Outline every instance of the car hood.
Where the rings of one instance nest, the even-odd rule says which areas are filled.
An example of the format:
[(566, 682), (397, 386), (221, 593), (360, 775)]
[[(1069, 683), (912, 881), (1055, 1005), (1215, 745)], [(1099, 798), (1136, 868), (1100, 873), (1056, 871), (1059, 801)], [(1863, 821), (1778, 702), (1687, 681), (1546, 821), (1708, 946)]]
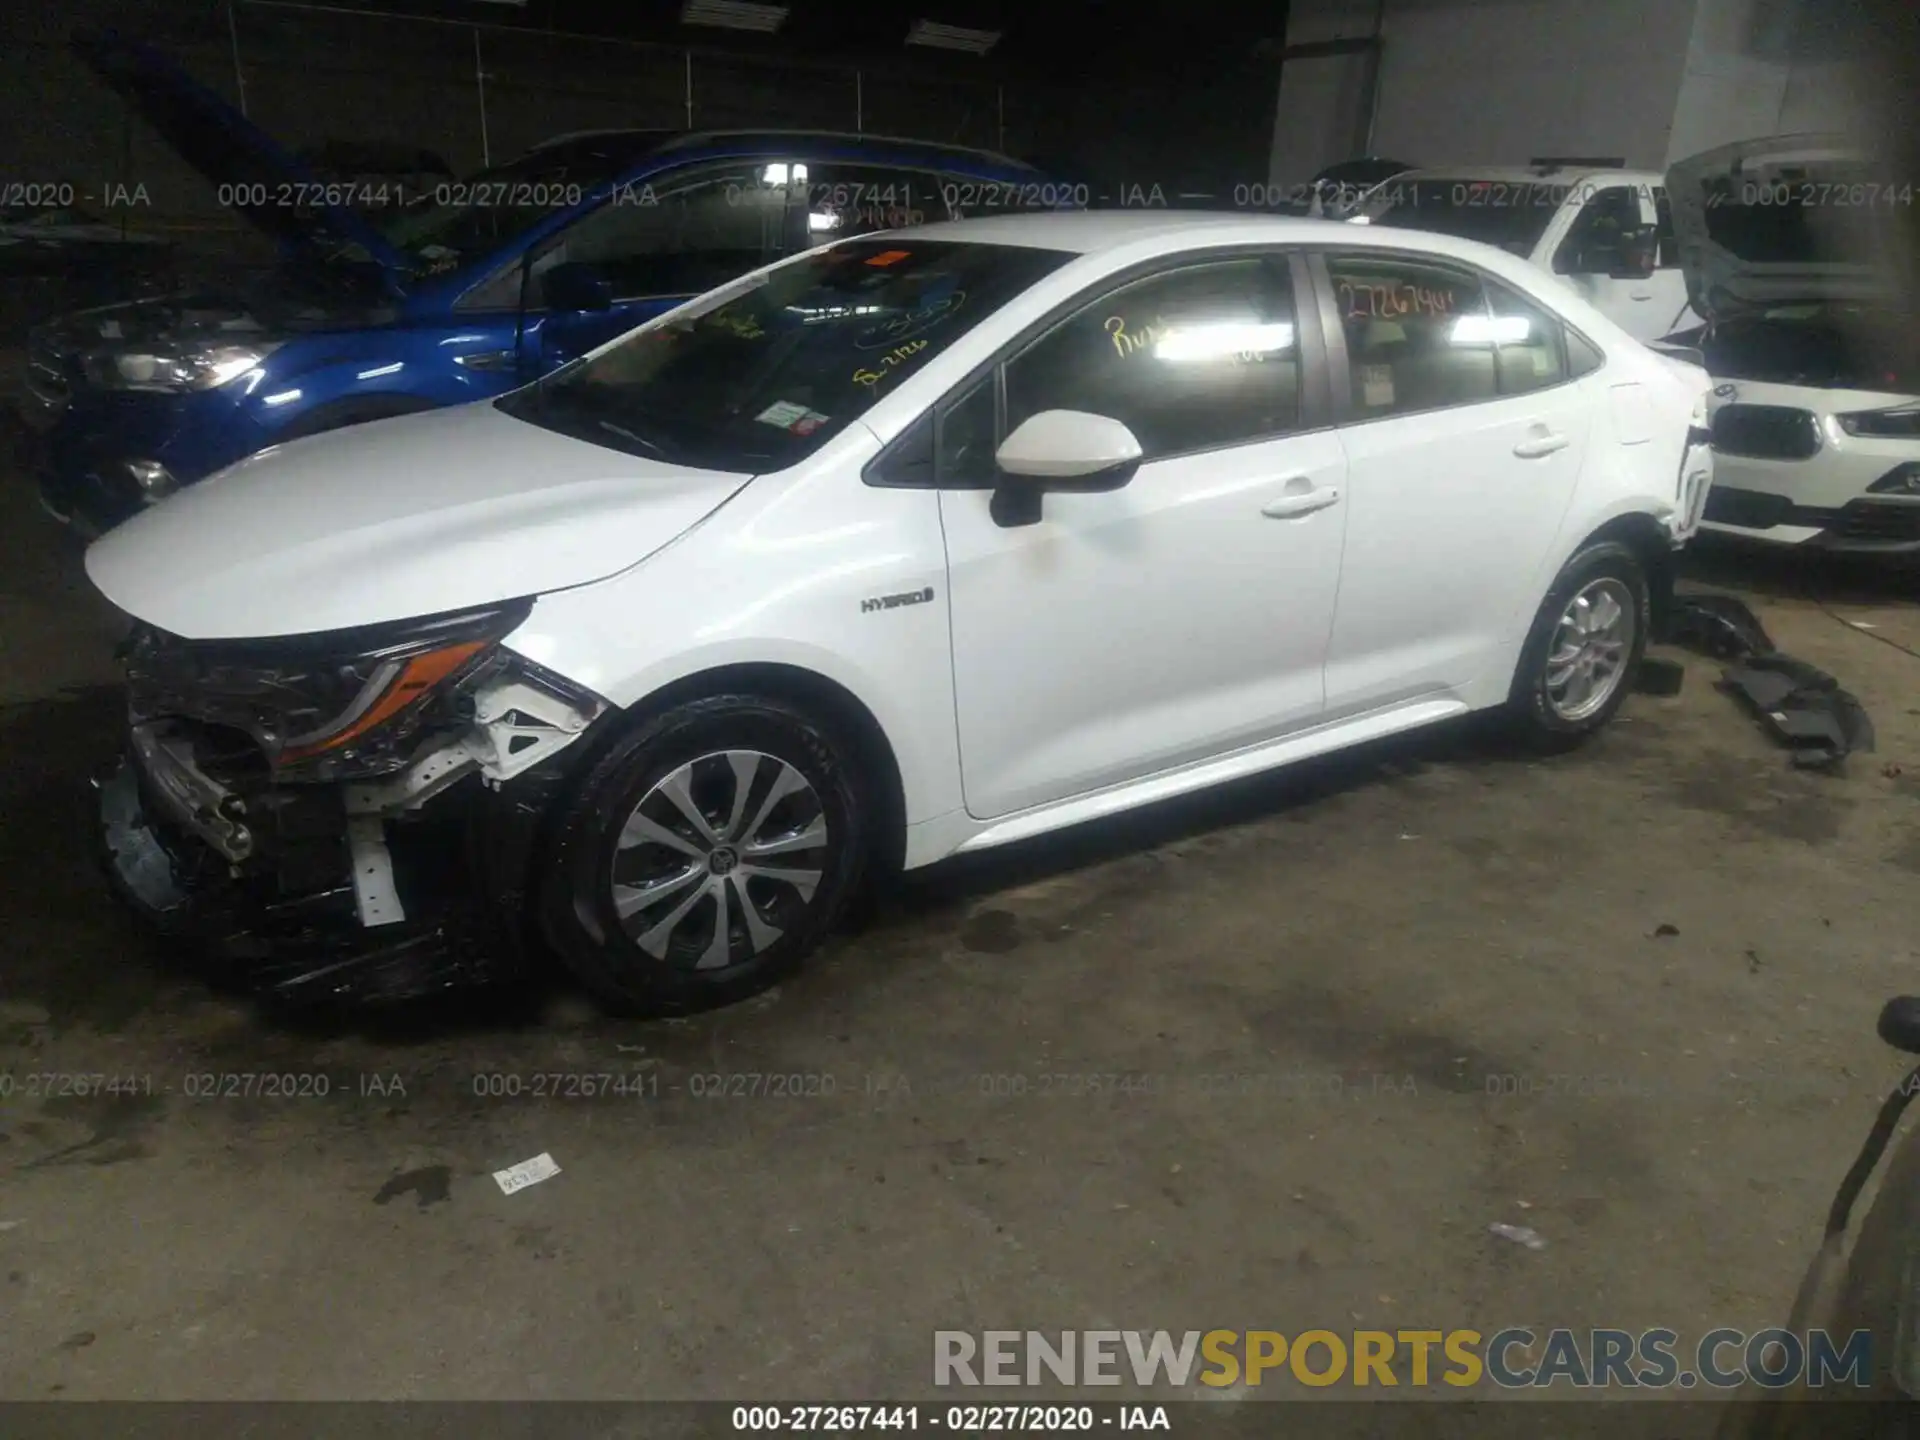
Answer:
[(1891, 298), (1893, 287), (1887, 257), (1895, 208), (1884, 196), (1872, 204), (1870, 190), (1886, 190), (1885, 176), (1853, 142), (1837, 134), (1807, 134), (1740, 141), (1675, 163), (1666, 174), (1675, 231), (1693, 310), (1715, 322), (1785, 304), (1819, 301), (1874, 302)]
[(315, 263), (369, 267), (377, 271), (384, 286), (397, 296), (411, 267), (366, 218), (346, 206), (289, 203), (318, 195), (319, 178), (269, 136), (156, 50), (121, 38), (111, 30), (82, 30), (70, 42), (77, 57), (149, 122), (187, 163), (223, 191), (222, 199), (287, 250)]
[(188, 639), (266, 638), (379, 624), (583, 585), (630, 567), (686, 532), (749, 482), (749, 476), (679, 467), (572, 439), (513, 418), (483, 403), (358, 425), (266, 449), (131, 519), (94, 544), (85, 556), (88, 575), (110, 602), (136, 618)]
[(389, 301), (369, 299), (356, 302), (345, 293), (306, 294), (274, 272), (263, 275), (222, 278), (198, 287), (69, 312), (35, 326), (32, 337), (40, 348), (66, 356), (84, 357), (167, 345), (187, 347), (282, 340), (298, 334), (335, 329), (362, 328), (392, 323), (394, 311)]

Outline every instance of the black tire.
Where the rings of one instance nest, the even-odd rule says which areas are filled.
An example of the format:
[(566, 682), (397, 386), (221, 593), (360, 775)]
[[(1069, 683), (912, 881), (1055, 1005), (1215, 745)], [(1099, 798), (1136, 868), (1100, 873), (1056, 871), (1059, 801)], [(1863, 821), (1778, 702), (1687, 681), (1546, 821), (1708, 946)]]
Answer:
[[(1535, 617), (1514, 676), (1506, 709), (1507, 721), (1521, 742), (1550, 753), (1575, 746), (1605, 727), (1624, 703), (1645, 650), (1652, 613), (1646, 571), (1632, 547), (1618, 541), (1601, 541), (1585, 547), (1568, 561), (1550, 588)], [(1631, 601), (1632, 634), (1621, 673), (1604, 702), (1590, 712), (1571, 717), (1553, 701), (1548, 682), (1548, 658), (1563, 616), (1572, 600), (1597, 582), (1612, 580)]]
[(427, 401), (405, 395), (369, 395), (344, 399), (320, 406), (293, 421), (275, 437), (276, 441), (284, 442), (375, 420), (441, 408)]
[[(793, 971), (833, 928), (864, 877), (873, 820), (851, 749), (833, 730), (784, 700), (735, 693), (691, 701), (643, 720), (617, 739), (585, 775), (559, 817), (541, 885), (541, 910), (546, 937), (579, 980), (607, 1005), (623, 1014), (684, 1014), (734, 1002), (759, 992)], [(663, 815), (655, 787), (690, 764), (697, 808), (717, 822), (725, 815), (734, 781), (725, 761), (703, 758), (733, 750), (757, 752), (795, 770), (812, 791), (778, 803), (825, 821), (826, 842), (791, 862), (820, 872), (810, 895), (754, 876), (744, 851), (707, 880), (726, 892), (732, 937), (725, 963), (696, 969), (699, 956), (713, 940), (716, 899), (698, 899), (680, 928), (655, 941), (671, 953), (650, 954), (626, 928), (615, 908), (616, 867), (644, 860), (665, 860), (668, 869), (698, 863), (646, 841), (621, 849), (622, 831), (643, 801)], [(755, 950), (741, 896), (762, 924), (779, 930), (778, 938)], [(748, 787), (754, 797), (765, 797), (779, 766), (761, 765)], [(692, 828), (668, 809), (666, 819), (687, 840), (696, 840)], [(696, 883), (674, 893), (674, 904), (706, 887)], [(656, 907), (635, 924), (665, 920)], [(770, 824), (788, 813), (777, 807), (766, 813)], [(629, 884), (646, 878), (627, 872)]]

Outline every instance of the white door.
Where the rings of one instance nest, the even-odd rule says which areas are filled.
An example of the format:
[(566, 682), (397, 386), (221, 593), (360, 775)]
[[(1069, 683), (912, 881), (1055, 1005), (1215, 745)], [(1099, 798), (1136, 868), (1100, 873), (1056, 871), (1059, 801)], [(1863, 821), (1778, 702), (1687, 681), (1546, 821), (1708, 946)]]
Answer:
[(1342, 449), (1331, 429), (1301, 434), (1301, 368), (1287, 266), (1279, 256), (1184, 265), (1109, 292), (1036, 340), (1004, 366), (1003, 435), (1040, 410), (1071, 409), (1109, 415), (1132, 427), (1146, 457), (1128, 483), (1104, 493), (1046, 493), (1039, 523), (1004, 528), (990, 514), (994, 376), (955, 403), (940, 421), (941, 512), (948, 552), (957, 715), (966, 808), (991, 819), (1247, 746), (1316, 722), (1323, 708), (1322, 668), (1337, 588), (1345, 512)]
[(1570, 362), (1566, 331), (1558, 319), (1476, 272), (1452, 265), (1352, 251), (1327, 257), (1351, 366), (1354, 420), (1340, 431), (1348, 462), (1347, 533), (1339, 602), (1327, 659), (1328, 717), (1335, 718), (1423, 696), (1463, 698), (1538, 606), (1545, 582), (1540, 578), (1571, 500), (1587, 442), (1592, 382), (1578, 378), (1598, 368), (1599, 355), (1582, 341)]
[(1579, 295), (1638, 340), (1654, 340), (1672, 332), (1676, 316), (1686, 308), (1685, 286), (1678, 270), (1655, 270), (1651, 276), (1624, 278), (1609, 273), (1618, 266), (1618, 242), (1627, 232), (1656, 223), (1653, 199), (1644, 186), (1624, 183), (1591, 188), (1565, 233), (1552, 248), (1551, 268)]
[(1704, 324), (1704, 318), (1692, 309), (1672, 216), (1672, 208), (1665, 187), (1652, 187), (1651, 201), (1643, 200), (1643, 208), (1651, 202), (1658, 244), (1655, 275), (1651, 278), (1656, 316), (1667, 316), (1666, 326), (1655, 338)]

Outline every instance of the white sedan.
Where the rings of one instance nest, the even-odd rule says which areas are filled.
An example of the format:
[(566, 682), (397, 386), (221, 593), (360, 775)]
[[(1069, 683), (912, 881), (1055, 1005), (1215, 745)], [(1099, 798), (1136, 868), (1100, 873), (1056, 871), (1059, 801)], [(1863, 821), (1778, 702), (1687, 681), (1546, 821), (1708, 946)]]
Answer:
[(128, 650), (129, 756), (99, 789), (108, 875), (147, 919), (238, 958), (280, 992), (407, 993), (557, 954), (610, 1003), (663, 1012), (716, 1003), (766, 986), (820, 942), (864, 876), (1008, 843), (1470, 712), (1503, 708), (1526, 737), (1560, 743), (1591, 734), (1617, 711), (1710, 480), (1703, 370), (1649, 351), (1525, 262), (1472, 242), (1314, 221), (1136, 213), (1038, 216), (943, 224), (836, 243), (751, 274), (498, 401), (367, 425), (270, 449), (140, 515), (89, 551), (90, 577), (137, 624)]

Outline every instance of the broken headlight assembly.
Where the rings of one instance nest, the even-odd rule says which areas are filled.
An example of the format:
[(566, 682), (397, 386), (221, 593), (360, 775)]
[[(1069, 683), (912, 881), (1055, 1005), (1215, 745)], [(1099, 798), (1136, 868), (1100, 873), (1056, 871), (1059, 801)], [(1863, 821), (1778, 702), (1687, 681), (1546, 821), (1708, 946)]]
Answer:
[(321, 782), (375, 778), (404, 769), (427, 736), (468, 723), (472, 688), (505, 663), (497, 643), (527, 617), (531, 600), (357, 630), (246, 641), (187, 641), (141, 625), (123, 647), (131, 718), (135, 724), (166, 719), (186, 720), (226, 734), (249, 767), (278, 782)]

